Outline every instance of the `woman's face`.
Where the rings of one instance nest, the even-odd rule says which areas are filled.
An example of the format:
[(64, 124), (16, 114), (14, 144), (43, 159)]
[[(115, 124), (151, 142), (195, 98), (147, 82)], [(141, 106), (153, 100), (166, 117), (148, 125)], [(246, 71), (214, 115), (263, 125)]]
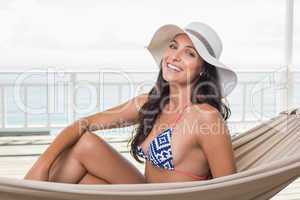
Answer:
[(193, 82), (199, 75), (202, 70), (202, 66), (204, 62), (197, 52), (190, 39), (186, 34), (178, 34), (174, 39), (170, 41), (168, 46), (165, 51), (163, 56), (162, 63), (163, 77), (166, 81), (181, 84), (185, 84)]

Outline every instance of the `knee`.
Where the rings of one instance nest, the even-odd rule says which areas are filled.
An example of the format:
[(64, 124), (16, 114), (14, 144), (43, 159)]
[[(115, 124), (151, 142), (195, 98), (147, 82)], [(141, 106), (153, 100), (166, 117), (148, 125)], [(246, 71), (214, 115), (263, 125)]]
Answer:
[(77, 142), (74, 147), (73, 152), (78, 155), (85, 154), (94, 150), (95, 150), (95, 147), (101, 145), (104, 141), (102, 138), (91, 132), (85, 132), (80, 138)]

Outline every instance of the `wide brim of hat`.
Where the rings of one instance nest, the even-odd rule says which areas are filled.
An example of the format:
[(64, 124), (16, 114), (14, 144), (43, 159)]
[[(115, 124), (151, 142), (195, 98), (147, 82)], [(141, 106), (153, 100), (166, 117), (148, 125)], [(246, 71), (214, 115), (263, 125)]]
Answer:
[(204, 60), (208, 63), (216, 67), (217, 71), (219, 75), (221, 87), (221, 96), (224, 97), (228, 96), (237, 85), (237, 74), (230, 68), (222, 63), (217, 59), (210, 54), (204, 44), (193, 35), (176, 25), (172, 24), (168, 24), (161, 27), (156, 31), (149, 44), (146, 48), (147, 48), (153, 57), (159, 67), (163, 56), (164, 52), (167, 47), (169, 43), (177, 34), (184, 33), (188, 35), (199, 54), (202, 58)]

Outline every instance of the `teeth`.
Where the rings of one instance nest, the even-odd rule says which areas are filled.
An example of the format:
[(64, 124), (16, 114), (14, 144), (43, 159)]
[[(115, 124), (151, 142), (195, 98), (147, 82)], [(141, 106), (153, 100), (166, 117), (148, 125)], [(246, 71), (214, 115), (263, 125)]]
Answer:
[(182, 71), (181, 69), (173, 65), (170, 64), (166, 65), (170, 68), (175, 70), (179, 72)]

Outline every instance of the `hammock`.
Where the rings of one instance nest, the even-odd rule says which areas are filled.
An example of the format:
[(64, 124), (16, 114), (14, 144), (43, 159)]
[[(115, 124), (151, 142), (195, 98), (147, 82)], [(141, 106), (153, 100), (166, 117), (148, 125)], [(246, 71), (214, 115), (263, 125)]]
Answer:
[(41, 199), (46, 200), (62, 199), (79, 200), (99, 200), (103, 199), (116, 200), (133, 200), (137, 199), (142, 200), (150, 199), (169, 200), (194, 200), (198, 199), (213, 200), (221, 199), (224, 200), (266, 200), (272, 197), (300, 176), (300, 109), (282, 111), (279, 115), (237, 136), (233, 136), (232, 139), (237, 165), (238, 173), (205, 181), (198, 181), (166, 183), (128, 184), (98, 185), (84, 185), (48, 182), (7, 178), (0, 178), (0, 195), (1, 199), (12, 200), (37, 200)]

